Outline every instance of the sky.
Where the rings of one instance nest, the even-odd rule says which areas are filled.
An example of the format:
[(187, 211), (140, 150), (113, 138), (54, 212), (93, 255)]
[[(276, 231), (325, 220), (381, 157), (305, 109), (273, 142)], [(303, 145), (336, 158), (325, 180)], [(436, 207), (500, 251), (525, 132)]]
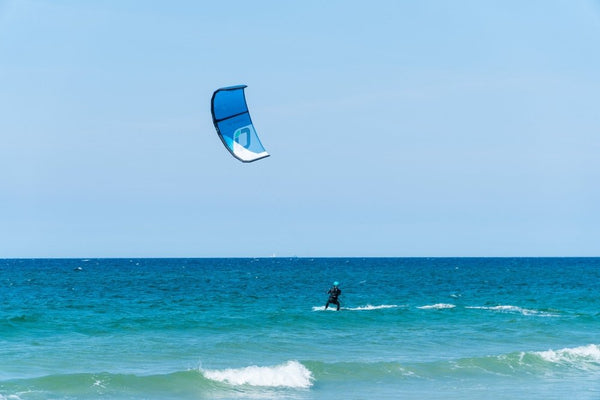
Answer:
[[(600, 0), (414, 1), (169, 1), (0, 0), (0, 258), (69, 257), (311, 257), (600, 256)], [(218, 139), (211, 119), (210, 100), (214, 89), (246, 83), (246, 96), (256, 130), (271, 157), (247, 164), (234, 159)]]

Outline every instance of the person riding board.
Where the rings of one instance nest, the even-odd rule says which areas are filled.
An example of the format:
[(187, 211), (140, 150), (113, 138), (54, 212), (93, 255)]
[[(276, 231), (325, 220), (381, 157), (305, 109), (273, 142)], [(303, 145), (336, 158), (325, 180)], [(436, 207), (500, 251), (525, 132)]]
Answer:
[(338, 297), (341, 293), (341, 291), (338, 286), (339, 282), (335, 281), (332, 288), (328, 290), (329, 297), (327, 302), (325, 306), (325, 309), (327, 309), (330, 303), (336, 305), (337, 307), (337, 311), (341, 310), (340, 309), (340, 304), (338, 298)]

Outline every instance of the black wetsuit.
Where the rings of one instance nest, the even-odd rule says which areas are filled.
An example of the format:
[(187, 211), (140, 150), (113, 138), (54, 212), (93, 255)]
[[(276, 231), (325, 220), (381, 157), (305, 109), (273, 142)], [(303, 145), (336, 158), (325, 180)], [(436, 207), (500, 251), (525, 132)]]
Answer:
[(325, 309), (327, 309), (330, 303), (336, 305), (339, 312), (340, 308), (340, 304), (338, 298), (338, 297), (341, 293), (341, 291), (337, 286), (333, 286), (328, 292), (329, 296), (329, 298), (325, 306)]

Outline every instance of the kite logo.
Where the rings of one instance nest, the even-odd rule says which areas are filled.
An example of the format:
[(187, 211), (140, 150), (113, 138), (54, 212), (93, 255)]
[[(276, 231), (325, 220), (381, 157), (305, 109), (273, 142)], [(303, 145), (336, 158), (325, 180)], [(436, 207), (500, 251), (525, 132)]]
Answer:
[[(251, 125), (237, 129), (234, 133), (234, 141), (246, 148), (249, 148), (250, 144), (251, 132)], [(245, 144), (241, 143), (241, 139), (245, 139)]]

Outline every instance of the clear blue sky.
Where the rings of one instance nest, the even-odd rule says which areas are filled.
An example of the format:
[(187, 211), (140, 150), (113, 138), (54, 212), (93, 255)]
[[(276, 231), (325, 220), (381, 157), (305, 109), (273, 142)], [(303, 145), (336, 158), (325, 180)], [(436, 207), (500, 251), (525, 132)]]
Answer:
[[(231, 1), (155, 1), (0, 0), (0, 257), (307, 256), (600, 256), (600, 2), (596, 1)], [(230, 156), (215, 133), (210, 114), (210, 98), (215, 88), (247, 83), (246, 93), (257, 132), (272, 157), (246, 165)]]

